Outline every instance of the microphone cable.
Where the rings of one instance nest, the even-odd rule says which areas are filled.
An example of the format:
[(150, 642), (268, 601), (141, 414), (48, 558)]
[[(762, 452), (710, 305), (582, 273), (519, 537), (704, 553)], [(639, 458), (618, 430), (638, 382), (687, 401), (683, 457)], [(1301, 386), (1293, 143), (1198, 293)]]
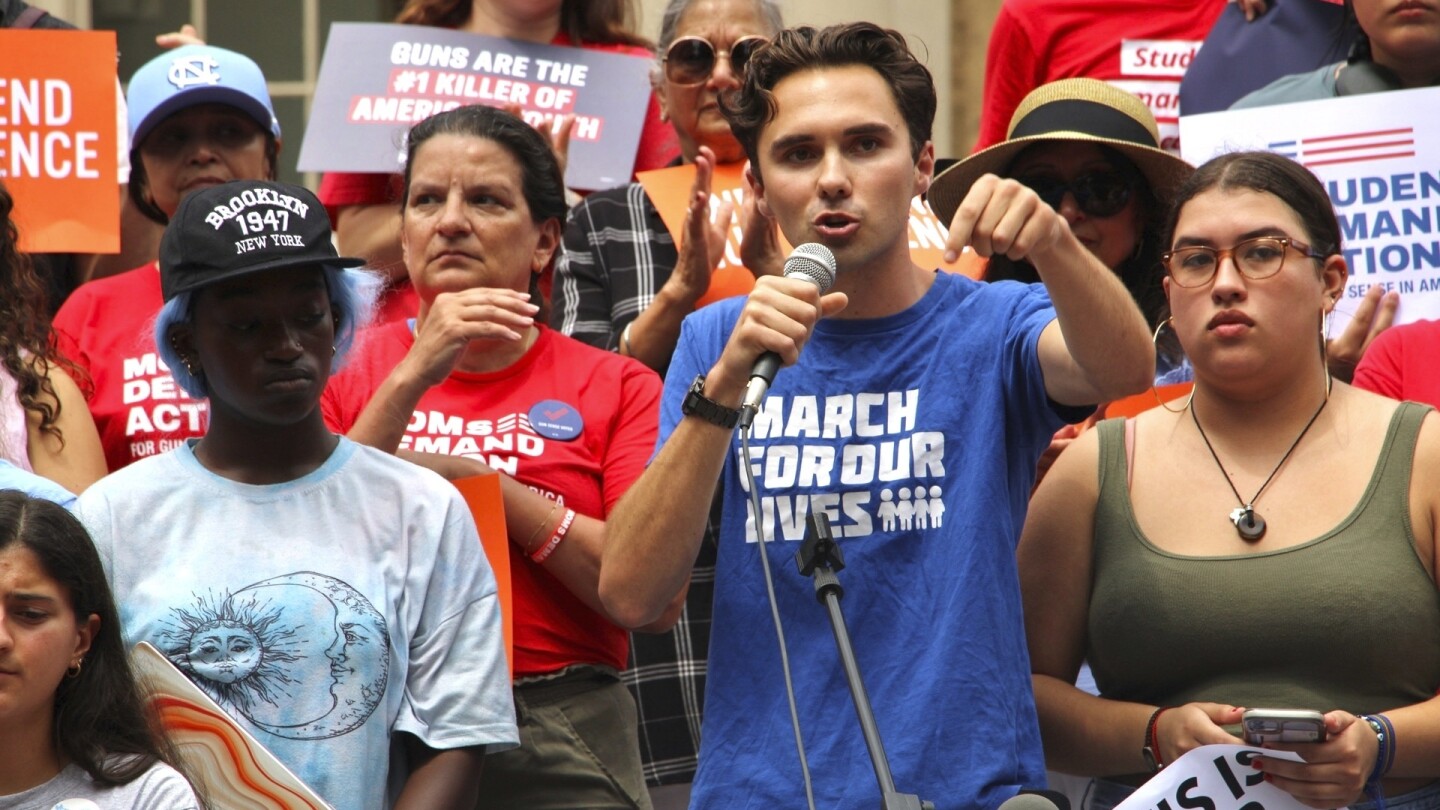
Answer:
[(767, 551), (759, 494), (751, 463), (748, 439), (751, 428), (747, 425), (738, 431), (741, 440), (743, 473), (747, 481), (754, 518), (757, 542), (769, 604), (777, 638), (788, 706), (809, 810), (816, 810), (812, 783), (804, 746), (786, 643)]

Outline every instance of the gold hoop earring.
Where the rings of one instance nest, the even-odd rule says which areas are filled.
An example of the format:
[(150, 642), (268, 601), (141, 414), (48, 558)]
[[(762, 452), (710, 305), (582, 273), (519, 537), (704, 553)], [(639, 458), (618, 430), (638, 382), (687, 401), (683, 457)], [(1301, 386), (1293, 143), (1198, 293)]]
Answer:
[(1330, 371), (1328, 356), (1328, 335), (1331, 315), (1334, 311), (1328, 312), (1322, 310), (1320, 332), (1319, 337), (1322, 365), (1326, 378), (1325, 396), (1328, 402), (1333, 385), (1333, 378)]
[(79, 676), (82, 670), (83, 658), (74, 661), (66, 671), (66, 678), (73, 679)]
[[(1151, 391), (1158, 405), (1169, 412), (1178, 414), (1183, 413), (1189, 408), (1195, 392), (1193, 384), (1191, 390), (1184, 403), (1178, 410), (1170, 407), (1160, 396), (1157, 388), (1152, 380)], [(1152, 345), (1157, 356), (1159, 355), (1158, 340), (1161, 331), (1169, 324), (1173, 330), (1173, 315), (1162, 321), (1156, 328), (1152, 336)]]

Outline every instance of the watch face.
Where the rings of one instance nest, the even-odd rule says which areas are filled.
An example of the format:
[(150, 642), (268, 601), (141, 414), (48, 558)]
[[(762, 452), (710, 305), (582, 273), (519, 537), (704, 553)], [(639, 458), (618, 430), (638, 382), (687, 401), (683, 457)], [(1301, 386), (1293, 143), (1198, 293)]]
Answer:
[(1151, 747), (1147, 745), (1142, 748), (1142, 754), (1148, 768), (1153, 772), (1158, 772), (1160, 768), (1159, 764)]

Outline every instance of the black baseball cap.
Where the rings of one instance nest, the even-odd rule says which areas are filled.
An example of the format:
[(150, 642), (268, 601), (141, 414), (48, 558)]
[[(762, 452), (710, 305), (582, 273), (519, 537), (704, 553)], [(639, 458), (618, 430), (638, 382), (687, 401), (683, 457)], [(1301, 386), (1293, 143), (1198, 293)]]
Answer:
[(364, 259), (338, 256), (332, 242), (331, 223), (324, 207), (308, 189), (280, 182), (244, 180), (220, 184), (191, 193), (182, 200), (163, 235), (159, 253), (162, 295), (167, 303), (177, 295), (245, 274), (292, 266), (321, 265), (341, 269), (364, 265)]

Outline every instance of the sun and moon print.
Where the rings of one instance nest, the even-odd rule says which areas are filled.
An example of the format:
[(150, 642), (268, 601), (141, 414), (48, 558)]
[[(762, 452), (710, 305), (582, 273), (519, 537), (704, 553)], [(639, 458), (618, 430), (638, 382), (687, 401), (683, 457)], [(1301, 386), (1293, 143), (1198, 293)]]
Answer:
[(355, 588), (333, 577), (313, 572), (296, 572), (267, 579), (227, 593), (196, 593), (190, 606), (171, 608), (155, 643), (169, 661), (222, 707), (272, 735), (295, 740), (320, 740), (347, 734), (362, 725), (382, 702), (389, 676), (390, 641), (384, 616)]

